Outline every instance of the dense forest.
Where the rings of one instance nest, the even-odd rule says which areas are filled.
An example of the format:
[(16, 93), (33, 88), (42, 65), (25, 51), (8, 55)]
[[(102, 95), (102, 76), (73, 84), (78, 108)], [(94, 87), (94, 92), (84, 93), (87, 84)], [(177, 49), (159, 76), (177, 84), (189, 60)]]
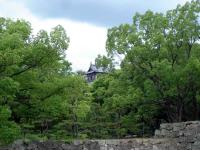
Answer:
[[(23, 20), (15, 20), (4, 18), (0, 18), (0, 144), (8, 144), (18, 139), (31, 140), (66, 140), (90, 138), (122, 138), (130, 136), (151, 136), (154, 130), (163, 122), (176, 122), (200, 119), (200, 20), (199, 16), (200, 12), (200, 1), (196, 0), (163, 13), (156, 13), (149, 11), (143, 14), (134, 14), (132, 24), (122, 24), (119, 26), (108, 29), (106, 45), (107, 56), (98, 55), (95, 61), (96, 66), (101, 67), (109, 71), (105, 74), (101, 75), (91, 84), (87, 83), (81, 73), (76, 73), (72, 72), (70, 63), (66, 59), (67, 49), (70, 43), (70, 39), (62, 26), (58, 25), (49, 33), (44, 30), (39, 31), (36, 35), (32, 34), (31, 24)], [(116, 69), (116, 63), (120, 64), (120, 69)], [(116, 62), (116, 58), (120, 58), (120, 62)]]

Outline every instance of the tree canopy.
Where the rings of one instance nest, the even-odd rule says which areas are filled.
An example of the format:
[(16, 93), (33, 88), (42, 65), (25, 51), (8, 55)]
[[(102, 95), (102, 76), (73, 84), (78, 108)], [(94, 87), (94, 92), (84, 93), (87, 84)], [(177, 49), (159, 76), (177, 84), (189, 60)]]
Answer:
[[(65, 58), (66, 53), (69, 43), (69, 39), (63, 27), (59, 25), (52, 29), (50, 34), (43, 30), (39, 31), (37, 35), (35, 36), (31, 34), (31, 24), (23, 20), (13, 20), (2, 18), (0, 18), (0, 88), (0, 116), (1, 120), (0, 127), (0, 143), (7, 143), (17, 138), (24, 136), (24, 138), (58, 138), (63, 132), (55, 132), (57, 126), (66, 120), (68, 122), (73, 122), (68, 127), (69, 134), (76, 134), (71, 130), (78, 121), (69, 115), (73, 115), (80, 118), (90, 109), (85, 105), (88, 105), (88, 98), (83, 95), (88, 92), (87, 85), (83, 78), (72, 74), (70, 64)], [(63, 126), (59, 131), (66, 129)]]
[(97, 80), (93, 85), (94, 103), (98, 105), (103, 113), (102, 118), (107, 119), (102, 122), (107, 122), (113, 125), (110, 130), (109, 126), (103, 128), (110, 135), (120, 136), (131, 134), (151, 134), (154, 129), (162, 122), (176, 122), (192, 120), (198, 120), (200, 115), (200, 102), (199, 98), (200, 88), (199, 80), (200, 74), (200, 46), (199, 42), (200, 36), (199, 14), (200, 10), (200, 1), (191, 1), (182, 6), (178, 5), (176, 9), (167, 11), (165, 14), (161, 13), (155, 13), (151, 11), (141, 14), (137, 13), (133, 18), (132, 24), (122, 24), (118, 27), (114, 27), (108, 30), (106, 46), (109, 58), (113, 58), (117, 56), (122, 56), (121, 69), (116, 71)]
[[(71, 63), (66, 60), (67, 50), (70, 41), (65, 30), (62, 26), (58, 25), (49, 33), (44, 30), (39, 31), (36, 35), (32, 35), (31, 24), (23, 20), (13, 20), (4, 18), (0, 18), (0, 124), (0, 145), (10, 143), (17, 139), (42, 140), (52, 139), (53, 140), (67, 140), (77, 138), (119, 138), (136, 135), (139, 136), (150, 136), (160, 123), (165, 122), (176, 122), (200, 119), (200, 6), (200, 0), (189, 2), (182, 6), (178, 5), (176, 9), (170, 10), (165, 13), (157, 13), (149, 11), (143, 14), (134, 14), (132, 23), (128, 24), (124, 24), (108, 29), (106, 45), (107, 52), (107, 56), (98, 55), (95, 61), (96, 66), (105, 69), (106, 73), (99, 76), (92, 84), (88, 84), (85, 80), (83, 71), (72, 72), (71, 67)], [(116, 56), (122, 56), (119, 69), (114, 68)]]

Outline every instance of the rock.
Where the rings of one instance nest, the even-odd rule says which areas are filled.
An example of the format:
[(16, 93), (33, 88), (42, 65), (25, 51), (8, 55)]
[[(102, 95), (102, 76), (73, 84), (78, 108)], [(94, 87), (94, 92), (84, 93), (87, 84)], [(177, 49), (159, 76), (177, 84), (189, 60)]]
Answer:
[(6, 149), (4, 148), (0, 149), (1, 150), (200, 150), (200, 121), (190, 121), (188, 122), (174, 123), (170, 124), (168, 123), (162, 124), (160, 125), (160, 129), (155, 131), (155, 135), (154, 138), (147, 138), (149, 139), (141, 138), (123, 139), (101, 140), (88, 140), (84, 141), (78, 140), (74, 141), (74, 143), (68, 144), (60, 142), (51, 141), (41, 142), (36, 142), (26, 143), (21, 140), (14, 142), (11, 146)]

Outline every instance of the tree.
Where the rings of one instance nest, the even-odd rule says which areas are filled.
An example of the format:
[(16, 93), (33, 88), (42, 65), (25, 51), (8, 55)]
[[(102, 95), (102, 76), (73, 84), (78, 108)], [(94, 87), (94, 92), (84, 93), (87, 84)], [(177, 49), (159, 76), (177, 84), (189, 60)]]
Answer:
[[(66, 119), (68, 123), (73, 120), (77, 127), (77, 121), (83, 118), (88, 109), (89, 101), (86, 95), (87, 91), (87, 85), (84, 79), (71, 73), (70, 63), (65, 58), (66, 53), (69, 43), (69, 39), (63, 27), (59, 25), (52, 29), (50, 34), (43, 30), (39, 31), (37, 35), (35, 36), (31, 34), (31, 24), (23, 20), (17, 20), (15, 21), (10, 19), (0, 18), (0, 97), (0, 116), (6, 118), (0, 124), (1, 135), (0, 136), (0, 143), (7, 143), (11, 142), (17, 138), (22, 138), (39, 139), (56, 138), (59, 132), (54, 129)], [(63, 130), (68, 133), (72, 132), (64, 128), (60, 128), (60, 132)], [(73, 115), (79, 119), (72, 120), (70, 115)]]
[(112, 71), (114, 68), (113, 59), (105, 56), (103, 55), (104, 56), (98, 55), (96, 59), (95, 60), (95, 66), (96, 64), (97, 68), (101, 68), (99, 67), (103, 68), (104, 71)]
[(7, 144), (11, 142), (15, 139), (19, 137), (20, 133), (20, 127), (13, 121), (11, 121), (9, 120), (11, 116), (11, 112), (9, 108), (5, 106), (0, 106), (0, 117), (1, 121), (0, 128), (0, 145), (2, 145)]
[(156, 13), (149, 11), (142, 15), (137, 13), (133, 18), (133, 24), (124, 24), (108, 30), (107, 50), (110, 55), (121, 54), (125, 57), (121, 64), (123, 72), (134, 88), (138, 88), (142, 91), (144, 98), (144, 103), (140, 105), (146, 104), (153, 105), (153, 107), (159, 107), (163, 110), (160, 114), (167, 122), (174, 122), (195, 119), (199, 119), (199, 99), (198, 101), (199, 85), (198, 79), (199, 71), (199, 47), (200, 49), (199, 40), (199, 17), (200, 5), (199, 1), (192, 1), (191, 3), (187, 2), (184, 6), (179, 6), (175, 9), (167, 12), (166, 14)]

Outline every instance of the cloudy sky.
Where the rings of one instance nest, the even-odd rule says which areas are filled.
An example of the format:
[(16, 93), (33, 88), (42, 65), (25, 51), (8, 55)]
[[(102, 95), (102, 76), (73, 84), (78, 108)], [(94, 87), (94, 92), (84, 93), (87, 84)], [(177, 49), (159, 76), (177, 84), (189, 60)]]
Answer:
[(87, 71), (90, 62), (94, 62), (95, 57), (99, 54), (106, 54), (105, 47), (106, 35), (107, 29), (118, 25), (122, 23), (130, 23), (135, 12), (139, 12), (142, 13), (149, 9), (158, 12), (164, 12), (167, 10), (175, 8), (177, 4), (184, 4), (187, 0), (0, 0), (0, 17), (9, 17), (14, 19), (18, 18), (22, 18), (31, 22), (34, 34), (36, 34), (38, 30), (43, 29), (50, 31), (54, 27), (59, 24), (65, 28), (67, 33), (70, 38), (70, 45), (67, 51), (67, 59), (72, 63), (73, 71), (80, 70)]

